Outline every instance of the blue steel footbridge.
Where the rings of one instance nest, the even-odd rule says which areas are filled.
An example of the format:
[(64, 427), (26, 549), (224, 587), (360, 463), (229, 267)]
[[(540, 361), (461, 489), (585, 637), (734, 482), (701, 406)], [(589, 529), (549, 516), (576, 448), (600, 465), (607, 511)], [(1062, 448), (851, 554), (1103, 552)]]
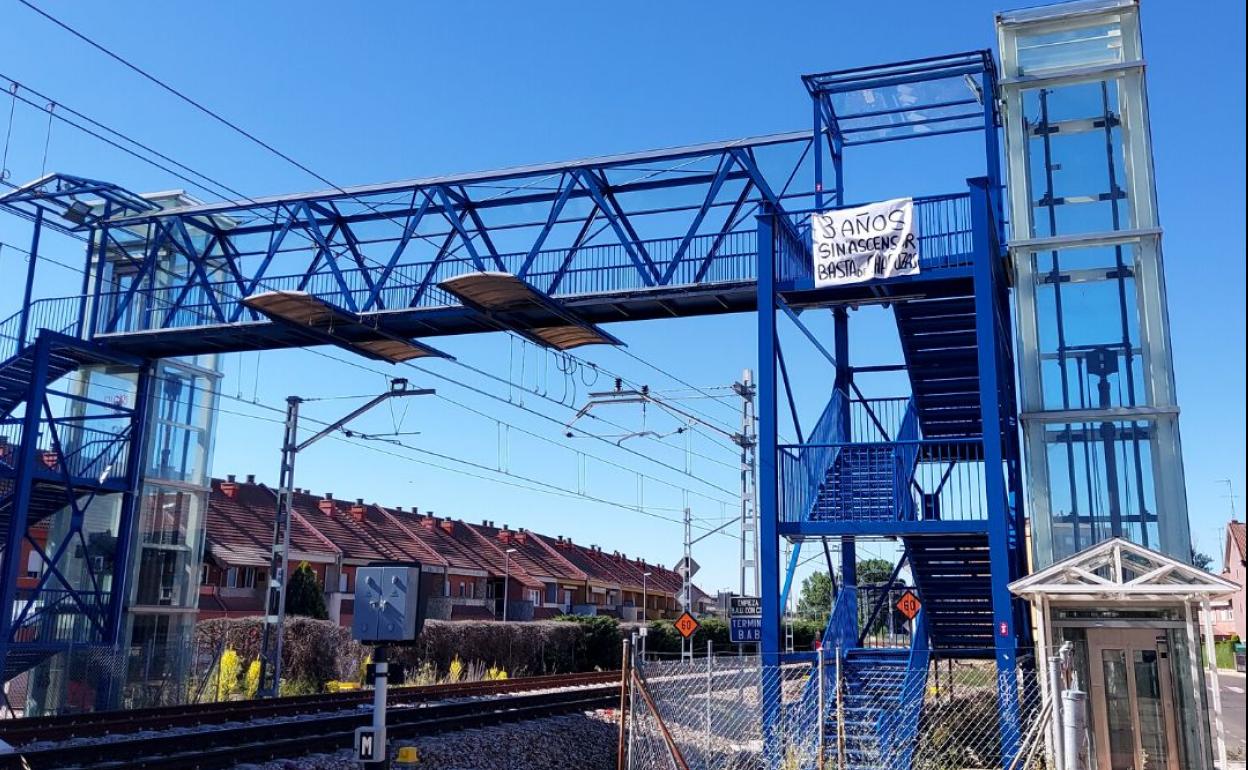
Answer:
[[(814, 125), (806, 131), (584, 160), (223, 203), (160, 206), (108, 183), (54, 174), (0, 196), (0, 206), (44, 227), (85, 236), (88, 251), (81, 293), (72, 297), (33, 300), (0, 325), (0, 513), (6, 558), (0, 580), (0, 652), (6, 680), (69, 645), (116, 644), (126, 606), (127, 560), (141, 510), (140, 481), (152, 458), (148, 396), (151, 362), (166, 358), (325, 344), (361, 351), (408, 344), (412, 355), (438, 355), (436, 337), (509, 330), (537, 340), (613, 341), (602, 323), (755, 311), (759, 319), (759, 485), (764, 677), (787, 658), (780, 644), (782, 577), (777, 542), (842, 541), (841, 584), (824, 640), (856, 682), (897, 680), (892, 711), (916, 716), (923, 708), (923, 687), (903, 686), (924, 677), (932, 660), (988, 657), (1007, 680), (1020, 667), (1019, 650), (1030, 638), (1027, 616), (1005, 587), (1024, 570), (1019, 464), (992, 55), (974, 52), (805, 77)], [(819, 289), (812, 274), (811, 212), (846, 206), (843, 159), (850, 147), (964, 134), (982, 137), (972, 178), (944, 194), (914, 197), (919, 273)], [(889, 538), (902, 544), (894, 578), (908, 569), (923, 606), (904, 650), (874, 647), (866, 629), (891, 600), (889, 592), (857, 584), (854, 545), (857, 538)], [(776, 330), (780, 323), (792, 324), (836, 367), (823, 410), (804, 432)], [(892, 306), (905, 359), (885, 368), (850, 365), (849, 310), (864, 303)], [(90, 501), (106, 494), (123, 498), (111, 541), (88, 542), (83, 524)], [(74, 371), (101, 366), (128, 391), (122, 399), (71, 386)], [(855, 752), (886, 750), (878, 700), (864, 706)], [(906, 373), (910, 393), (867, 393), (865, 374), (882, 369)], [(1011, 753), (1017, 736), (1019, 698), (1001, 695), (1002, 754)], [(18, 573), (19, 553), (37, 547), (52, 568), (33, 581)], [(802, 322), (805, 313), (832, 312), (834, 339), (821, 339)], [(501, 277), (481, 294), (465, 294), (465, 275)], [(55, 516), (64, 520), (46, 546), (30, 530)], [(763, 715), (765, 743), (785, 717), (777, 706)], [(264, 296), (291, 299), (298, 313), (273, 313)], [(780, 421), (791, 414), (797, 442), (781, 443)], [(50, 406), (53, 397), (70, 404), (62, 415)]]

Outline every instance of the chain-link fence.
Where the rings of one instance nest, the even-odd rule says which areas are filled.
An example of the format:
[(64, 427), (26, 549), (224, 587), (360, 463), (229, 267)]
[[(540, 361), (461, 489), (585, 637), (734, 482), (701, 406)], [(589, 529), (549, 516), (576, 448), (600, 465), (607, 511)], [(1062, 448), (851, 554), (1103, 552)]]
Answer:
[[(673, 660), (636, 660), (633, 668), (627, 770), (762, 770), (1045, 770), (1048, 766), (1046, 732), (1048, 710), (1027, 660), (1012, 674), (998, 674), (995, 658), (987, 651), (957, 658), (938, 657), (924, 650), (884, 649), (816, 653), (811, 661), (764, 667), (758, 656), (711, 655)], [(762, 724), (773, 725), (764, 736)]]

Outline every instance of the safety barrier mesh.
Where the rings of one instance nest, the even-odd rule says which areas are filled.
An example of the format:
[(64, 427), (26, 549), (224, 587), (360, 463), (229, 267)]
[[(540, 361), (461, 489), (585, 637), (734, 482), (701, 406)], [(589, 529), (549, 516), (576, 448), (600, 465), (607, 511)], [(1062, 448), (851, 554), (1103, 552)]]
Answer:
[[(1042, 770), (1052, 767), (1047, 752), (1047, 711), (1030, 665), (1020, 665), (1015, 675), (998, 674), (994, 659), (934, 659), (926, 651), (892, 650), (878, 656), (829, 652), (813, 661), (764, 667), (759, 657), (729, 655), (667, 660), (635, 660), (628, 751), (628, 770), (668, 769), (683, 770), (763, 769), (796, 770)], [(764, 713), (773, 728), (763, 735)]]

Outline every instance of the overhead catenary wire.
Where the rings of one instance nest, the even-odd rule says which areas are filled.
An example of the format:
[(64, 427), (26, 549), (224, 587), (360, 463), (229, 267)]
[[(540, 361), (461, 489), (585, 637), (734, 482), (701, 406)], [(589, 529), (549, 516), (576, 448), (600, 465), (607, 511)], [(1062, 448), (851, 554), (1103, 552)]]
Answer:
[[(411, 445), (391, 438), (378, 438), (356, 431), (343, 431), (342, 435), (334, 434), (327, 438), (408, 461), (414, 461), (412, 457), (386, 450), (369, 442), (375, 441), (396, 446), (408, 451), (436, 458), (445, 462), (466, 466), (473, 471), (468, 471), (422, 460), (422, 464), (452, 473), (458, 473), (487, 481), (570, 498), (582, 499), (682, 525), (682, 519), (660, 514), (655, 511), (682, 511), (677, 507), (642, 506), (589, 494), (509, 471), (497, 469), (472, 460)], [(274, 405), (233, 397), (226, 393), (218, 393), (221, 397), (278, 414), (284, 417), (268, 417), (231, 410), (219, 405), (204, 405), (215, 412), (281, 425), (285, 423), (283, 409)], [(95, 387), (125, 392), (126, 388), (105, 383), (91, 383)], [(327, 421), (302, 415), (302, 420), (324, 427), (331, 424)], [(504, 475), (508, 480), (494, 478), (481, 473)], [(66, 381), (84, 383), (81, 378), (68, 377)]]
[[(30, 3), (22, 1), (24, 4), (68, 31), (135, 71), (173, 93), (197, 108), (205, 112), (256, 142), (290, 162), (298, 166), (327, 184), (347, 195), (346, 191), (302, 165), (285, 155), (271, 146), (263, 142), (229, 121), (217, 115), (193, 100), (169, 86), (140, 68), (131, 64), (118, 55), (101, 46), (75, 30), (74, 30)], [(78, 115), (81, 115), (83, 119), (89, 121), (105, 130), (150, 152), (168, 160), (173, 163), (204, 179), (219, 185), (222, 184), (207, 176), (173, 160), (167, 156), (160, 153), (136, 141), (124, 134), (108, 127), (81, 114), (74, 112)], [(161, 168), (164, 170), (181, 178), (189, 183), (194, 184), (202, 189), (208, 189), (203, 187), (201, 183), (195, 182), (149, 159), (144, 159), (136, 153), (113, 142), (97, 133), (76, 124), (73, 124), (81, 130), (111, 145), (138, 157)], [(682, 471), (642, 453), (628, 450), (635, 454), (648, 460), (693, 477), (698, 478), (686, 471)], [(489, 377), (500, 382), (504, 380), (484, 370), (456, 361), (457, 364), (466, 367), (480, 375)], [(455, 380), (448, 378), (418, 367), (415, 367), (429, 375), (439, 377), (447, 381), (462, 387), (469, 387)], [(731, 464), (704, 454), (695, 452), (694, 454), (705, 459), (718, 463), (727, 467), (734, 467)], [(500, 398), (495, 395), (483, 390), (472, 388), (477, 392), (497, 399), (506, 403), (511, 403)], [(575, 358), (579, 361), (596, 369), (600, 369), (600, 367), (592, 362), (588, 362), (583, 359)], [(625, 427), (617, 425), (608, 420), (595, 416), (595, 419), (599, 419), (606, 424), (610, 424), (621, 429)], [(354, 362), (347, 362), (332, 356), (325, 356), (333, 360), (354, 364)], [(536, 394), (558, 404), (554, 399), (550, 399), (542, 394)], [(586, 432), (586, 435), (597, 438), (601, 438), (592, 433)], [(231, 192), (238, 192), (223, 185), (221, 185)], [(22, 99), (33, 106), (37, 106), (32, 102)], [(730, 491), (719, 487), (723, 492), (730, 493)], [(630, 353), (635, 358), (642, 360), (638, 357)], [(662, 445), (667, 446), (661, 442), (657, 442)], [(321, 356), (326, 354), (317, 353)], [(531, 412), (534, 410), (525, 410)]]
[[(80, 112), (71, 110), (72, 113), (125, 141), (129, 142), (170, 162), (194, 174), (244, 198), (247, 196), (175, 160), (164, 154), (159, 152), (119, 131), (91, 118)], [(202, 189), (208, 190), (203, 185), (159, 163), (143, 157), (131, 149), (124, 147), (92, 130), (85, 128), (78, 124), (58, 116), (58, 118), (94, 137), (124, 152), (151, 164), (158, 168)], [(619, 379), (626, 380), (623, 376), (600, 365), (574, 355), (565, 353), (570, 359)], [(679, 382), (684, 383), (684, 381), (628, 351), (623, 351), (630, 357), (647, 365)], [(0, 74), (0, 78), (8, 80), (13, 86), (15, 99), (19, 99), (33, 107), (38, 107), (35, 103), (17, 94), (18, 83), (6, 75)], [(729, 467), (733, 467), (731, 463), (697, 452), (692, 452), (696, 456)], [(26, 90), (43, 98), (51, 98), (26, 86), (20, 86)], [(625, 426), (619, 425), (607, 420), (602, 421), (607, 424), (611, 424), (624, 431)], [(698, 413), (710, 420), (715, 419), (691, 407), (690, 410)], [(637, 387), (641, 386), (628, 378), (629, 384)], [(476, 369), (477, 374), (488, 374), (482, 370)], [(56, 263), (63, 267), (69, 267), (61, 263)], [(487, 375), (497, 379), (502, 380), (493, 375)], [(544, 397), (540, 392), (534, 394)], [(509, 332), (514, 330), (502, 329)], [(219, 192), (213, 194), (220, 196)], [(366, 257), (370, 261), (375, 261)]]

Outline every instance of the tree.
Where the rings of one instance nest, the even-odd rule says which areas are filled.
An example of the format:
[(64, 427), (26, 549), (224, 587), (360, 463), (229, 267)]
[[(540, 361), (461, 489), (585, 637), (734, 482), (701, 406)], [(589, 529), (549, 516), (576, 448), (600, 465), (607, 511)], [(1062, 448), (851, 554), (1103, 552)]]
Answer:
[(882, 584), (887, 583), (892, 574), (894, 566), (892, 562), (878, 558), (870, 558), (857, 562), (857, 584), (862, 585)]
[(831, 611), (832, 601), (832, 581), (830, 575), (825, 572), (815, 572), (804, 579), (802, 584), (797, 606), (797, 613), (802, 617), (826, 623)]
[(288, 614), (309, 617), (322, 620), (329, 619), (321, 586), (309, 564), (305, 561), (294, 571), (287, 587), (286, 610)]
[(1210, 571), (1213, 561), (1212, 557), (1202, 552), (1197, 551), (1194, 546), (1191, 549), (1191, 563), (1200, 570)]

